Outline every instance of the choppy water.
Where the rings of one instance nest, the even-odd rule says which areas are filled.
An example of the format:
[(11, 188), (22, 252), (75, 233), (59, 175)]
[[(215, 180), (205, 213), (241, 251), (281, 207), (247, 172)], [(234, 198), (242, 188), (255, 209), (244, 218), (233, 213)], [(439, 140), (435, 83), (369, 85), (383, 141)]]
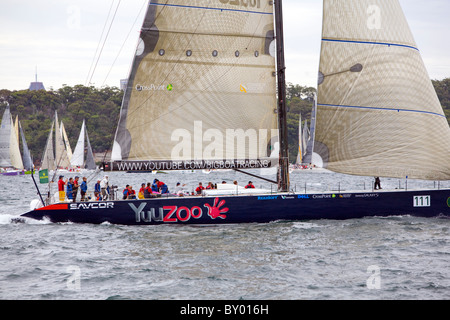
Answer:
[[(24, 223), (14, 223), (13, 218), (28, 210), (29, 202), (37, 196), (30, 177), (0, 177), (0, 299), (207, 299), (284, 299), (450, 299), (450, 219), (405, 217), (371, 218), (345, 221), (283, 222), (264, 224), (206, 226), (135, 226), (56, 224), (28, 220)], [(372, 179), (325, 173), (292, 173), (292, 184), (299, 189), (335, 190), (371, 188)], [(206, 174), (173, 173), (156, 175), (171, 186), (180, 181), (193, 187), (199, 182), (237, 180), (245, 184), (250, 178), (233, 172)], [(111, 182), (120, 186), (131, 183), (137, 190), (140, 183), (156, 177), (151, 175), (112, 173)], [(382, 179), (383, 188), (405, 187), (405, 181)], [(434, 186), (433, 182), (409, 181), (408, 188)], [(257, 186), (271, 187), (253, 179)], [(441, 183), (441, 187), (450, 187), (448, 183)]]

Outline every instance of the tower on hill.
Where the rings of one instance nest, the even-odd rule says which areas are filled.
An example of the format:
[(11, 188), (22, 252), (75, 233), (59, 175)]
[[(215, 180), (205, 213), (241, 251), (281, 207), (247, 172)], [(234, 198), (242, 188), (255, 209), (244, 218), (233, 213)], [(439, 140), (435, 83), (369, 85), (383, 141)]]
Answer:
[(42, 82), (38, 82), (37, 73), (37, 68), (36, 66), (35, 82), (31, 82), (29, 88), (30, 92), (31, 91), (45, 90), (45, 88)]

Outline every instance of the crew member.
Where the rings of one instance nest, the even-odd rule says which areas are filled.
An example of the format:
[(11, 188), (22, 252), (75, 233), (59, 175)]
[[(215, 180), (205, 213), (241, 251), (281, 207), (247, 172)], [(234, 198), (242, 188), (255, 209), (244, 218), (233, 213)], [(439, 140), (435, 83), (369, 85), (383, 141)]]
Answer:
[(68, 182), (66, 178), (66, 181), (63, 180), (64, 176), (60, 176), (59, 179), (58, 184), (59, 198), (60, 202), (63, 202), (65, 199), (65, 193), (64, 188), (67, 182)]
[(253, 181), (249, 181), (247, 186), (245, 186), (245, 189), (254, 189), (255, 187), (252, 182)]
[(197, 187), (195, 191), (196, 191), (197, 195), (203, 194), (202, 193), (202, 191), (206, 189), (203, 187), (201, 182), (199, 182), (199, 186)]
[(86, 195), (88, 186), (87, 185), (87, 178), (85, 177), (83, 177), (83, 180), (80, 186), (81, 200), (82, 202), (86, 201), (85, 196)]

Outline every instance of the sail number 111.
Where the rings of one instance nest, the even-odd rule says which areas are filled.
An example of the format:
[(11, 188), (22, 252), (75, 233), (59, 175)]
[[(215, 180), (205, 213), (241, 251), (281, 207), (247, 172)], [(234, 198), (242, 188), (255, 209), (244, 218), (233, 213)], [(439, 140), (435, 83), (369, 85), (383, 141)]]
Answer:
[(431, 197), (429, 196), (414, 196), (413, 206), (416, 207), (430, 207), (431, 205)]

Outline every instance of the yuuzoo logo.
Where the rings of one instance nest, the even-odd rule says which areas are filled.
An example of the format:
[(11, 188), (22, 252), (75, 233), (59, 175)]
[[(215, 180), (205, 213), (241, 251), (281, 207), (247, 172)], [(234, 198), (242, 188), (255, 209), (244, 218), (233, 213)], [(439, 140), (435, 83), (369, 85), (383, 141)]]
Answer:
[(450, 196), (447, 200), (447, 204), (450, 208)]
[(174, 90), (173, 89), (173, 85), (171, 84), (170, 84), (167, 86), (167, 90), (170, 91)]

